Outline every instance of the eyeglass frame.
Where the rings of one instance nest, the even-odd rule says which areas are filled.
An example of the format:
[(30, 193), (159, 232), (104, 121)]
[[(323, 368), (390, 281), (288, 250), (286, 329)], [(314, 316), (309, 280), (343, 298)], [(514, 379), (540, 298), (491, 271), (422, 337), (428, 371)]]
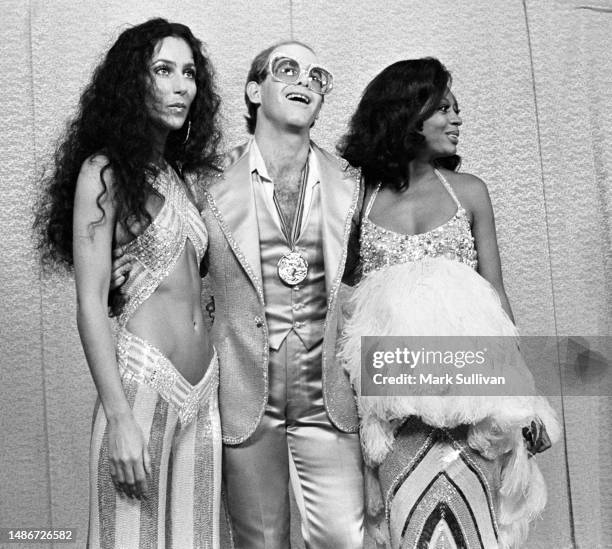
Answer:
[[(268, 72), (273, 80), (279, 82), (287, 84), (297, 84), (300, 80), (303, 74), (306, 74), (308, 80), (307, 88), (313, 92), (323, 96), (329, 94), (333, 89), (333, 85), (334, 77), (330, 70), (322, 65), (315, 63), (311, 63), (305, 68), (303, 68), (299, 61), (289, 55), (279, 52), (277, 52), (268, 59)], [(287, 82), (275, 76), (272, 69), (272, 66), (275, 61), (282, 58), (286, 58), (296, 63), (300, 70), (294, 82)], [(314, 68), (323, 69), (330, 77), (329, 89), (325, 93), (314, 90), (310, 86), (311, 79), (309, 75), (310, 71)]]

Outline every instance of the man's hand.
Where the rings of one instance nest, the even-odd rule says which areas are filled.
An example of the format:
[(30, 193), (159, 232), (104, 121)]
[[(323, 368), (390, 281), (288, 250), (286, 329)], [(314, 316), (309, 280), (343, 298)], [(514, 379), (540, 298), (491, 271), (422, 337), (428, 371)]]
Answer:
[(124, 253), (124, 247), (118, 247), (113, 250), (113, 257), (111, 277), (110, 290), (115, 290), (122, 286), (127, 280), (133, 264), (133, 258)]

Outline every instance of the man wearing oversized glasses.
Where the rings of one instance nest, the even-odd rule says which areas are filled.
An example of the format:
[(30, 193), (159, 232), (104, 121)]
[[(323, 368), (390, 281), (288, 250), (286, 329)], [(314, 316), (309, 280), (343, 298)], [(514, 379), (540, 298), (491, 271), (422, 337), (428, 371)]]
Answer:
[(253, 136), (249, 142), (229, 153), (223, 176), (209, 186), (203, 216), (209, 231), (209, 270), (216, 308), (213, 338), (220, 357), (220, 404), (224, 443), (224, 479), (236, 547), (288, 548), (289, 544), (289, 486), (291, 482), (302, 517), (302, 533), (307, 547), (357, 548), (363, 545), (363, 480), (357, 416), (352, 390), (342, 368), (334, 361), (338, 317), (337, 294), (346, 259), (347, 244), (359, 198), (358, 183), (340, 167), (336, 159), (310, 142), (310, 130), (333, 83), (332, 74), (318, 63), (315, 53), (308, 47), (292, 40), (266, 49), (253, 60), (245, 88), (248, 130)]

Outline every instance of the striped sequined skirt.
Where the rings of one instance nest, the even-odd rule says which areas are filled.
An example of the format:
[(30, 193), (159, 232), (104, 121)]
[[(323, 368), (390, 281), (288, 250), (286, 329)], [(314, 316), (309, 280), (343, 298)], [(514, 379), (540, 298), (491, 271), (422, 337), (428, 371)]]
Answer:
[(124, 390), (136, 421), (140, 425), (151, 455), (151, 472), (147, 479), (148, 491), (146, 499), (132, 499), (117, 492), (110, 475), (107, 420), (99, 401), (95, 405), (90, 452), (90, 514), (88, 548), (121, 549), (155, 548), (161, 549), (218, 548), (221, 475), (221, 434), (218, 411), (218, 360), (215, 354), (203, 378), (195, 386), (188, 383), (172, 364), (158, 349), (123, 328), (117, 337), (117, 358)]

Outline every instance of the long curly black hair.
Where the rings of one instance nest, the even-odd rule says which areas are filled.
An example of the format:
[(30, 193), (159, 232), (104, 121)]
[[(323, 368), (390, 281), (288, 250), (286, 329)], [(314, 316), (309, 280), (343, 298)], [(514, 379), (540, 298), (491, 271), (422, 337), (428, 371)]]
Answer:
[[(382, 185), (401, 190), (407, 188), (409, 181), (408, 164), (416, 155), (425, 142), (424, 136), (419, 133), (423, 127), (423, 122), (435, 112), (451, 83), (451, 75), (439, 60), (430, 57), (420, 59), (399, 61), (387, 67), (367, 85), (356, 111), (351, 118), (347, 134), (341, 139), (338, 149), (340, 155), (355, 167), (360, 168), (366, 186)], [(436, 165), (455, 170), (460, 162), (460, 157), (455, 156), (436, 159)]]
[[(156, 47), (162, 39), (172, 36), (183, 39), (191, 48), (195, 65), (196, 94), (189, 111), (190, 131), (186, 142), (186, 127), (168, 134), (164, 158), (182, 174), (214, 167), (220, 138), (218, 119), (220, 100), (214, 84), (214, 71), (201, 43), (187, 26), (157, 18), (123, 31), (93, 74), (92, 80), (82, 93), (77, 113), (70, 122), (56, 149), (52, 166), (43, 177), (40, 197), (36, 206), (34, 227), (44, 270), (58, 266), (71, 269), (73, 265), (72, 240), (73, 207), (77, 179), (83, 162), (94, 155), (101, 154), (109, 161), (99, 174), (103, 189), (98, 199), (98, 204), (108, 190), (108, 175), (112, 172), (114, 196), (118, 213), (118, 222), (127, 227), (128, 218), (152, 220), (145, 208), (146, 199), (151, 190), (149, 175), (155, 175), (155, 168), (150, 164), (154, 149), (152, 123), (146, 106), (152, 83), (148, 68)], [(105, 217), (102, 207), (100, 221)]]

